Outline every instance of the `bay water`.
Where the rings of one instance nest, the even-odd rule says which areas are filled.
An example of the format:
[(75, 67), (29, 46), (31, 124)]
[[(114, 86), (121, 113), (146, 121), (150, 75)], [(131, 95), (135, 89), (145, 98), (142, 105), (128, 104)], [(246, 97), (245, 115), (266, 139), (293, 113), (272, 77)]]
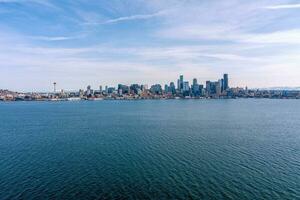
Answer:
[(160, 100), (53, 102), (0, 102), (0, 199), (300, 199), (300, 100), (250, 99), (232, 99), (230, 100)]

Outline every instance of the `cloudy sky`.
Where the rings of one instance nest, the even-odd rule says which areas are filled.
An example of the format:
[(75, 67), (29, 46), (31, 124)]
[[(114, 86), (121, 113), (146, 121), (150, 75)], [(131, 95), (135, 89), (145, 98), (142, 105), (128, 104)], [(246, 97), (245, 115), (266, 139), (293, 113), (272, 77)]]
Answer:
[(186, 80), (190, 80), (195, 77), (201, 82), (208, 80), (217, 80), (225, 72), (230, 74), (230, 86), (247, 86), (251, 88), (279, 86), (300, 86), (300, 1), (290, 0), (225, 0), (87, 0), (0, 0), (0, 88), (22, 91), (52, 91), (52, 82), (56, 81), (59, 89), (63, 88), (68, 90), (84, 88), (89, 84), (95, 88), (100, 85), (115, 85), (119, 83), (145, 83), (149, 84), (176, 81), (179, 74), (183, 74)]

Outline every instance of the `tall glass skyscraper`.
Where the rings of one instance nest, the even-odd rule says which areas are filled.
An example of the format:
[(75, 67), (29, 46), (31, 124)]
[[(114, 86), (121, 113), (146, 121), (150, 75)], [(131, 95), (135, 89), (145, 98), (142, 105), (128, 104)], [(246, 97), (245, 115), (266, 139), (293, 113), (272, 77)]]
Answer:
[(228, 74), (224, 74), (223, 78), (224, 84), (224, 90), (225, 90), (229, 89), (228, 78)]
[(184, 84), (183, 75), (180, 75), (180, 80), (179, 78), (180, 82), (180, 90), (183, 90)]

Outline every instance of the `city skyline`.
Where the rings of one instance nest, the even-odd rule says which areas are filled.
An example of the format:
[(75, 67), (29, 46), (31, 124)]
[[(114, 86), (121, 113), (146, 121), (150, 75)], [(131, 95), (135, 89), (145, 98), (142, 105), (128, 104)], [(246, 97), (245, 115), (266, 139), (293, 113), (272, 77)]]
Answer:
[(124, 1), (74, 1), (64, 2), (52, 0), (0, 0), (0, 89), (8, 89), (16, 91), (52, 91), (52, 83), (57, 82), (57, 89), (74, 90), (90, 85), (95, 87), (99, 85), (116, 85), (120, 83), (127, 85), (134, 83), (152, 85), (158, 83), (162, 85), (177, 80), (178, 74), (184, 74), (186, 80), (192, 81), (194, 77), (203, 84), (208, 80), (214, 80), (225, 72), (230, 74), (230, 86), (235, 87), (263, 88), (268, 87), (300, 87), (300, 24), (300, 1), (286, 0), (267, 0), (246, 2), (231, 0), (225, 2), (215, 1), (198, 1), (194, 0), (182, 1), (173, 0), (159, 1), (130, 0)]
[(95, 87), (88, 85), (85, 90), (81, 88), (73, 91), (69, 91), (62, 89), (57, 89), (57, 82), (53, 82), (53, 88), (52, 92), (28, 92), (12, 91), (0, 89), (0, 101), (75, 101), (88, 100), (92, 101), (107, 100), (134, 100), (157, 99), (224, 99), (247, 98), (258, 98), (281, 99), (300, 99), (300, 92), (299, 88), (289, 89), (253, 89), (246, 87), (230, 87), (230, 80), (229, 75), (225, 73), (222, 77), (218, 79), (205, 81), (205, 84), (200, 83), (197, 78), (193, 78), (192, 82), (185, 79), (183, 75), (179, 75), (177, 81), (172, 81), (168, 83), (162, 84), (157, 83), (152, 85), (132, 83), (127, 85), (120, 83), (116, 86), (112, 85), (108, 85)]

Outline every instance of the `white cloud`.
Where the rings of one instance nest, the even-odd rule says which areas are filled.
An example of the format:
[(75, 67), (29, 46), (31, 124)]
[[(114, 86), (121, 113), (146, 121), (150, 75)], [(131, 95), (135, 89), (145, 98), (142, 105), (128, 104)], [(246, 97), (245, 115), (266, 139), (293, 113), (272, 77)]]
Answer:
[(247, 42), (255, 43), (272, 44), (300, 44), (300, 29), (292, 29), (294, 30), (278, 31), (277, 31), (269, 33), (261, 33), (253, 34), (243, 35), (242, 41)]
[(156, 33), (156, 36), (173, 39), (192, 40), (208, 40), (206, 39), (213, 40), (235, 40), (239, 38), (239, 34), (235, 32), (234, 28), (224, 25), (209, 25), (190, 24), (186, 25), (183, 25), (164, 28), (160, 30)]
[(300, 8), (300, 4), (284, 4), (280, 5), (276, 5), (264, 7), (267, 9), (275, 10), (282, 9), (293, 9)]
[(77, 37), (61, 36), (52, 37), (46, 36), (33, 36), (28, 38), (37, 40), (52, 41), (61, 41), (68, 40), (77, 39), (81, 37)]
[[(227, 1), (216, 3), (210, 1), (205, 3), (198, 2), (191, 5), (181, 7), (173, 11), (166, 20), (168, 20), (163, 27), (155, 31), (155, 37), (183, 42), (208, 42), (217, 43), (223, 42), (246, 43), (271, 44), (300, 44), (300, 28), (297, 22), (298, 15), (294, 13), (294, 16), (290, 16), (285, 13), (279, 12), (272, 14), (261, 8), (275, 9), (294, 8), (298, 8), (300, 4), (284, 4), (265, 7), (270, 2), (267, 0), (265, 1), (252, 1), (248, 2), (232, 1)], [(277, 3), (280, 1), (271, 1)]]
[(138, 15), (134, 15), (130, 16), (122, 17), (117, 18), (108, 20), (105, 22), (103, 23), (105, 24), (116, 23), (124, 21), (138, 20), (145, 19), (149, 19), (155, 17), (160, 16), (164, 14), (164, 12), (159, 12), (151, 14)]
[(161, 16), (166, 14), (166, 11), (159, 11), (159, 12), (148, 14), (139, 14), (135, 15), (127, 16), (111, 19), (105, 20), (107, 21), (99, 22), (89, 22), (83, 24), (89, 25), (93, 25), (110, 24), (117, 23), (125, 21), (141, 20), (145, 20)]
[(156, 36), (168, 39), (177, 39), (185, 41), (193, 40), (194, 41), (203, 41), (208, 40), (216, 42), (217, 41), (226, 41), (242, 43), (247, 43), (270, 44), (300, 44), (300, 29), (282, 30), (264, 33), (258, 32), (259, 33), (254, 33), (242, 31), (236, 28), (224, 25), (225, 26), (208, 26), (190, 25), (185, 26), (180, 26), (170, 27), (165, 29), (159, 30), (156, 34)]
[(0, 3), (18, 3), (27, 4), (31, 3), (36, 4), (43, 6), (49, 7), (57, 9), (57, 7), (53, 4), (47, 0), (0, 0)]

